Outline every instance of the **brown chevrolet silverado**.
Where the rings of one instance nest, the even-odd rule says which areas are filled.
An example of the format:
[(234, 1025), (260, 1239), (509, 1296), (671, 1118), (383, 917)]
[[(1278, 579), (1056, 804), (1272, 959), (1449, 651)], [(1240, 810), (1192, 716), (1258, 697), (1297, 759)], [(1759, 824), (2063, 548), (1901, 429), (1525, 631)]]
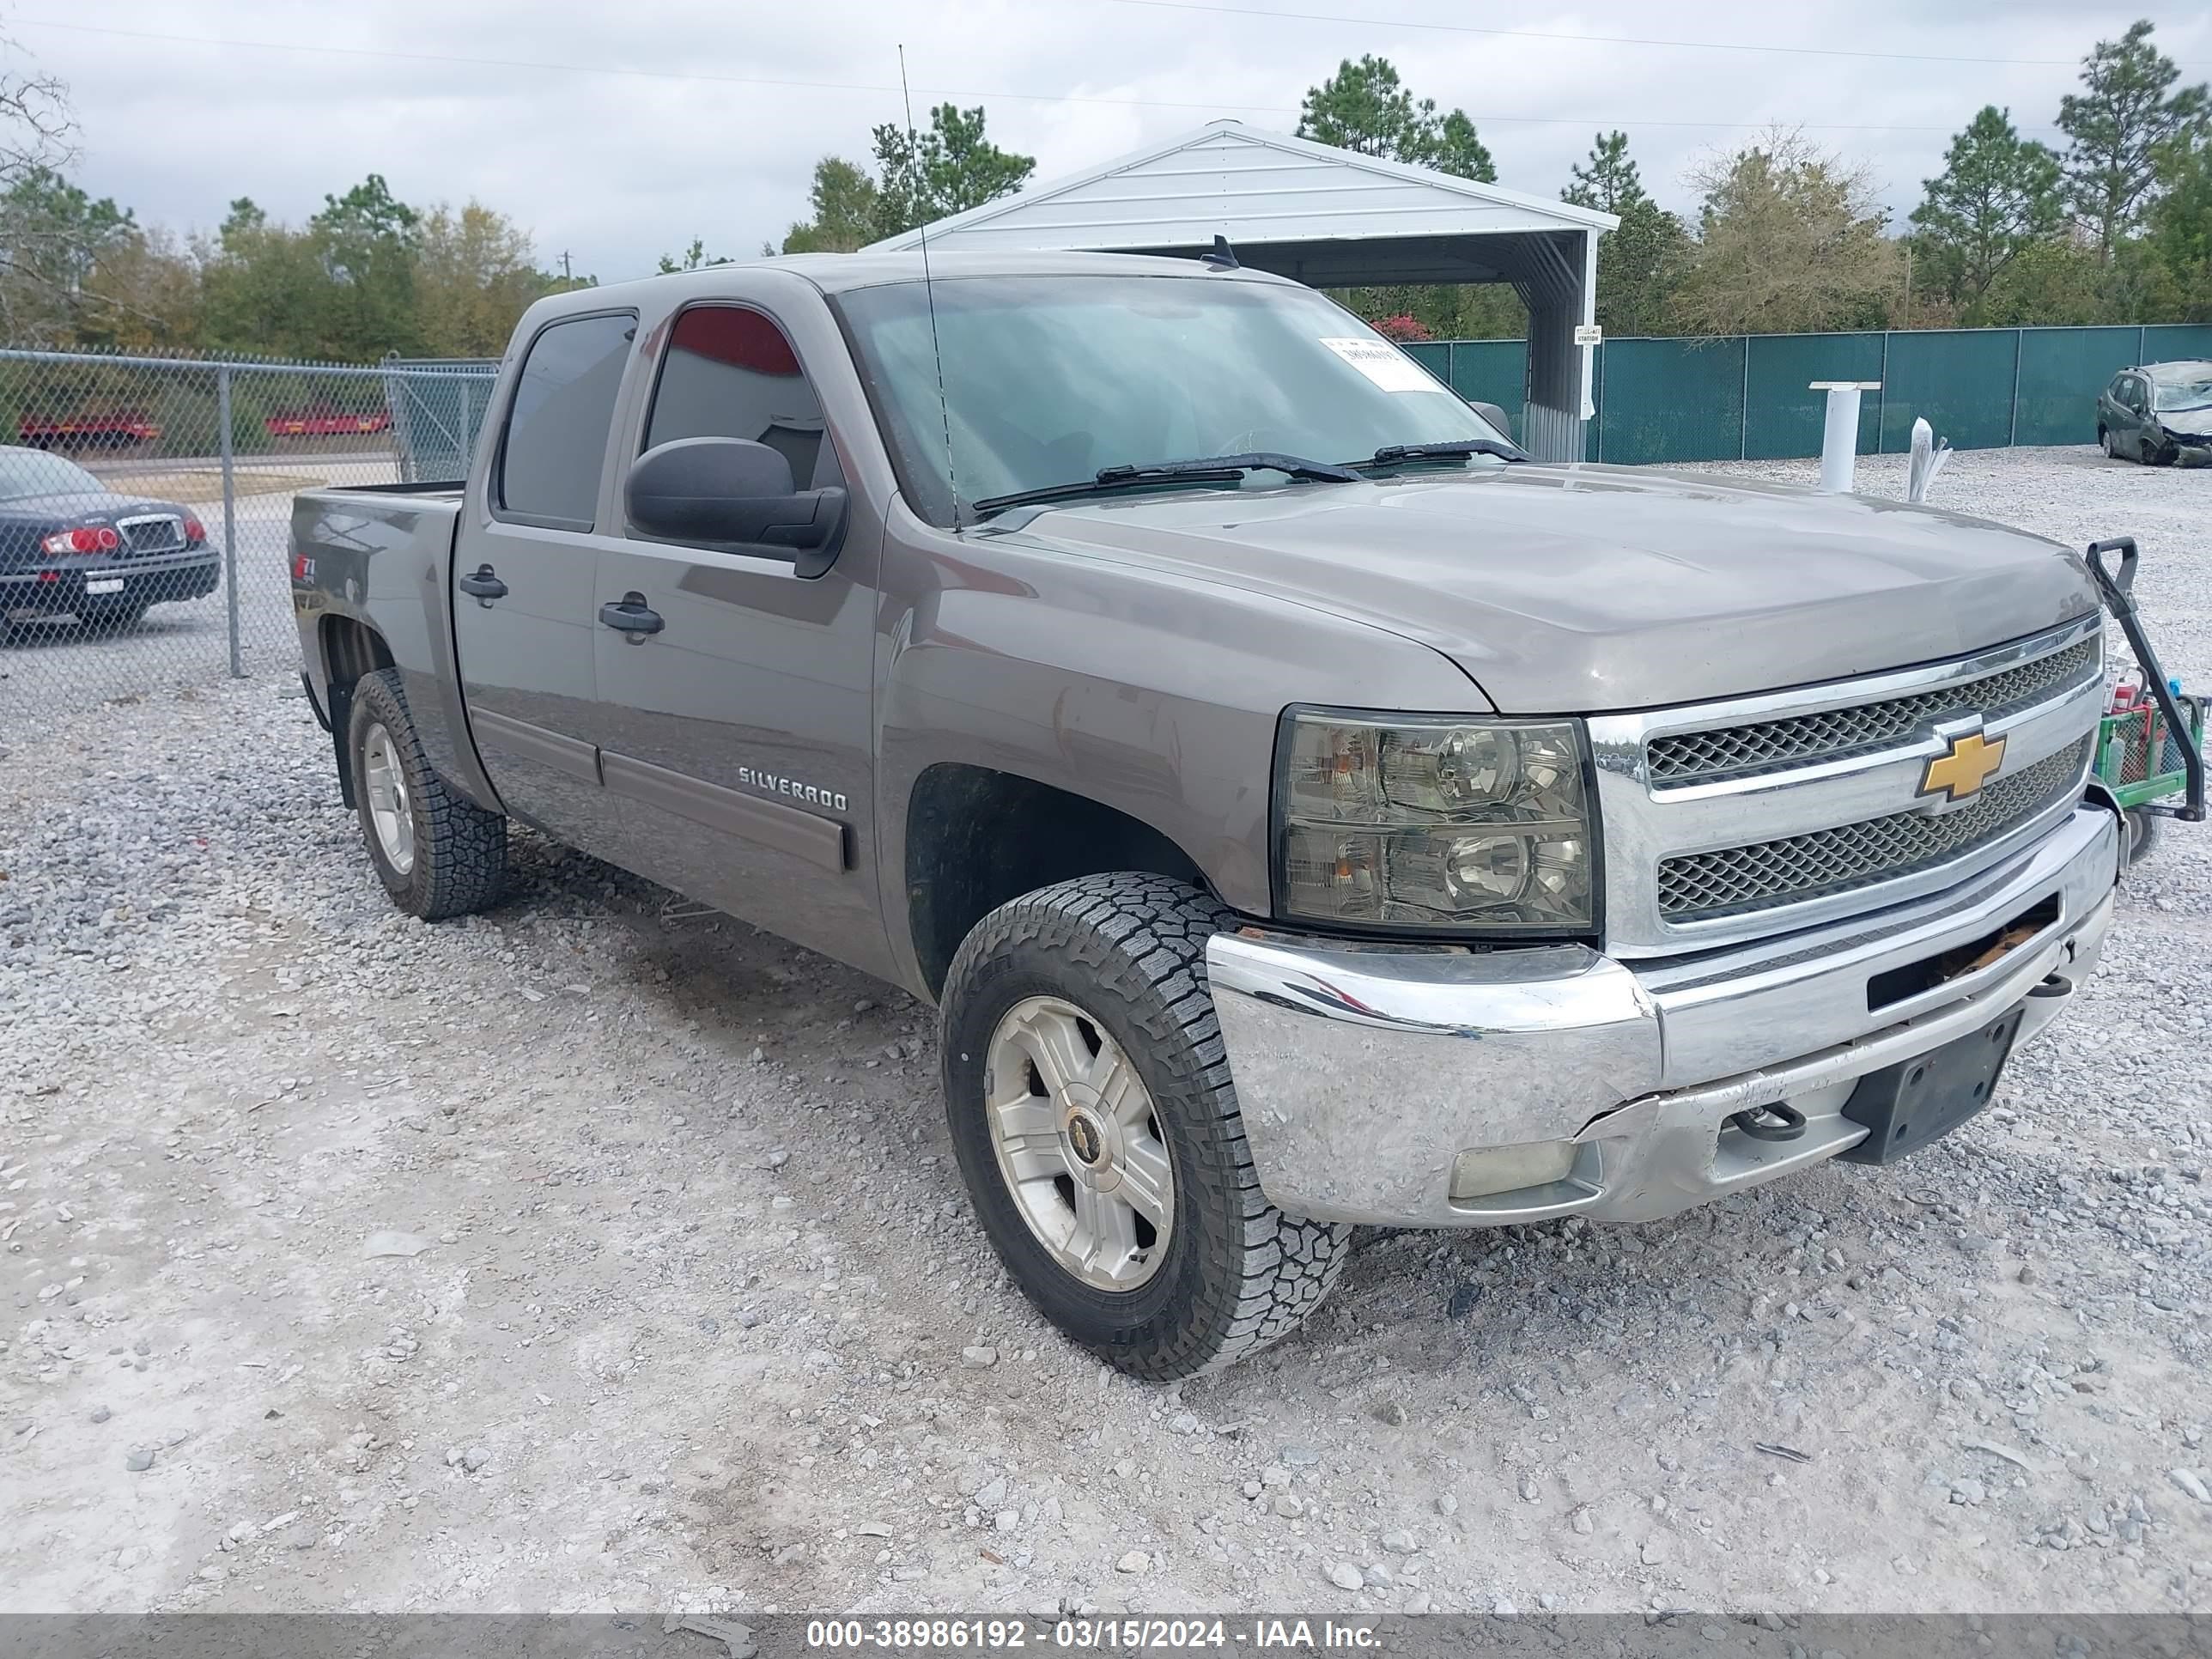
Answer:
[(1936, 510), (1733, 479), (1531, 461), (1480, 414), (1318, 293), (1255, 272), (1118, 255), (858, 255), (726, 266), (549, 298), (522, 319), (465, 483), (309, 491), (296, 501), (292, 574), (306, 677), (378, 877), (407, 911), (436, 920), (495, 902), (512, 819), (907, 988), (938, 1006), (949, 1133), (983, 1228), (1027, 1294), (1066, 1333), (1136, 1375), (1171, 1378), (1234, 1360), (1291, 1331), (1330, 1289), (1356, 1224), (1444, 1227), (1654, 1218), (1836, 1158), (1887, 1164), (1960, 1126), (1987, 1100), (2010, 1051), (2059, 1012), (2100, 954), (2120, 863), (2118, 822), (2089, 770), (2105, 681), (2100, 602), (2080, 557), (2040, 538)]

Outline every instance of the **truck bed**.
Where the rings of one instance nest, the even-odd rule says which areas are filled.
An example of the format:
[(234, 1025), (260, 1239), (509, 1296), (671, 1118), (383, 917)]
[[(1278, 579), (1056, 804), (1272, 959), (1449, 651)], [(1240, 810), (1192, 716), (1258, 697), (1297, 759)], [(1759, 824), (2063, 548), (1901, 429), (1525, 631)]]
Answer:
[(331, 679), (349, 683), (382, 653), (398, 672), (430, 763), (474, 798), (491, 793), (474, 753), (461, 704), (453, 622), (452, 562), (465, 485), (456, 482), (324, 487), (301, 492), (294, 500), (291, 534), (293, 596), (310, 696), (341, 742), (350, 711), (347, 694), (332, 695)]

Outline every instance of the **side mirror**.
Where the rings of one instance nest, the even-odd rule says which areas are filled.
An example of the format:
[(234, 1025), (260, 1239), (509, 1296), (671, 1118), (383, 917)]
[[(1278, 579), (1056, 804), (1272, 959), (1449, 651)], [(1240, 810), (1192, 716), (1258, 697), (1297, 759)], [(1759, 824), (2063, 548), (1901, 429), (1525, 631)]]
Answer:
[(672, 441), (650, 449), (632, 463), (624, 489), (630, 525), (650, 538), (792, 561), (801, 576), (819, 575), (833, 562), (846, 519), (847, 495), (841, 488), (796, 490), (789, 462), (780, 452), (758, 441), (726, 437), (697, 437)]
[(1493, 427), (1500, 435), (1510, 440), (1512, 436), (1510, 421), (1502, 407), (1492, 403), (1468, 399), (1468, 406), (1488, 423)]

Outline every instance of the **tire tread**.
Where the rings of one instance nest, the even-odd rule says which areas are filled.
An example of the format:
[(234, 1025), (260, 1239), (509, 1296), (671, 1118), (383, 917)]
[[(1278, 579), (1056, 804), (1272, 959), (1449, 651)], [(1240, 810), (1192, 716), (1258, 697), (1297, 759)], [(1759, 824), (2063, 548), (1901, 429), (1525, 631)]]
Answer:
[[(403, 682), (397, 670), (385, 668), (363, 676), (356, 687), (347, 756), (356, 770), (356, 787), (363, 831), (370, 844), (373, 860), (397, 902), (423, 921), (439, 921), (480, 911), (497, 901), (504, 884), (507, 861), (507, 819), (459, 796), (429, 764), (411, 719)], [(358, 775), (362, 739), (370, 721), (380, 721), (392, 736), (407, 773), (407, 786), (419, 813), (414, 870), (397, 885), (376, 850), (368, 817), (367, 793)]]

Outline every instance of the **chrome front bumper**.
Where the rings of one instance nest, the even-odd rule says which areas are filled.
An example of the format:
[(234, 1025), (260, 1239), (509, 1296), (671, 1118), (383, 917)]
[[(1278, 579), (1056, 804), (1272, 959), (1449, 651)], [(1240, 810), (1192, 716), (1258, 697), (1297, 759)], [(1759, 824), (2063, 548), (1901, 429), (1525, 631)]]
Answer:
[[(1867, 1133), (1841, 1111), (1859, 1078), (1966, 1036), (2025, 1002), (2021, 1041), (2048, 1023), (2097, 960), (2111, 917), (2122, 841), (2112, 813), (2086, 803), (2024, 854), (1942, 894), (1782, 937), (1682, 957), (1622, 962), (1577, 945), (1477, 950), (1315, 939), (1250, 929), (1214, 935), (1207, 951), (1212, 990), (1257, 1171), (1269, 1200), (1292, 1214), (1354, 1222), (1419, 1226), (1496, 1225), (1565, 1216), (1625, 1221), (1659, 1218), (1838, 1156)], [(1540, 1184), (1455, 1199), (1453, 1173), (1461, 1154), (1518, 1147), (1568, 1167)], [(2034, 928), (1991, 959), (1899, 996), (1917, 968), (2025, 920)], [(1754, 1139), (1724, 1121), (1748, 1108), (1780, 1102), (1805, 1115), (1805, 1133), (1790, 1142)]]

